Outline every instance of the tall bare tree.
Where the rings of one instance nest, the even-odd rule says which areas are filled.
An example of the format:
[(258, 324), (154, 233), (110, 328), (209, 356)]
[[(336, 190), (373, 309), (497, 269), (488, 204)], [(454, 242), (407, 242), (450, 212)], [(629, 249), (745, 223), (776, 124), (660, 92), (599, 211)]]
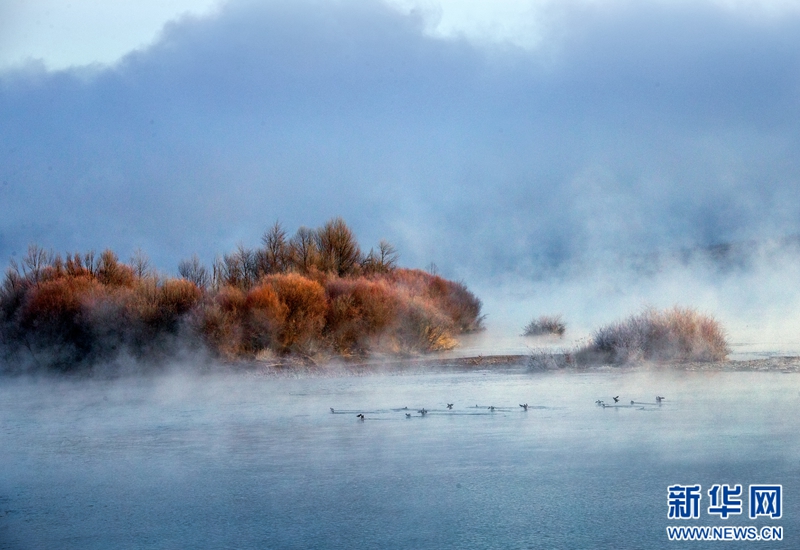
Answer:
[(295, 235), (289, 243), (292, 262), (297, 269), (302, 273), (307, 273), (311, 267), (317, 264), (319, 255), (316, 239), (316, 235), (313, 230), (306, 227), (300, 227)]
[(256, 261), (256, 254), (239, 243), (235, 252), (229, 255), (223, 255), (222, 260), (215, 263), (215, 277), (219, 281), (214, 283), (235, 286), (244, 289), (250, 288), (258, 279), (258, 271)]
[(30, 244), (28, 248), (26, 256), (22, 259), (22, 265), (23, 275), (33, 283), (38, 285), (44, 273), (45, 268), (49, 266), (53, 256), (52, 252), (48, 252), (36, 244)]
[(352, 231), (340, 216), (329, 221), (321, 228), (317, 230), (317, 245), (320, 256), (320, 265), (324, 271), (332, 272), (340, 276), (353, 274), (359, 266), (362, 258), (362, 254), (357, 241)]
[(206, 288), (210, 283), (210, 277), (208, 271), (205, 266), (203, 266), (198, 256), (195, 254), (188, 260), (183, 260), (179, 263), (178, 270), (179, 273), (183, 278), (188, 280), (200, 288)]
[(151, 275), (151, 265), (150, 260), (146, 253), (141, 248), (137, 248), (132, 255), (130, 260), (130, 264), (133, 269), (136, 276), (141, 279)]
[(262, 243), (265, 247), (256, 253), (256, 260), (258, 264), (258, 269), (261, 275), (276, 273), (283, 273), (287, 271), (291, 264), (291, 250), (288, 242), (286, 233), (279, 221), (276, 221), (274, 225), (262, 235)]

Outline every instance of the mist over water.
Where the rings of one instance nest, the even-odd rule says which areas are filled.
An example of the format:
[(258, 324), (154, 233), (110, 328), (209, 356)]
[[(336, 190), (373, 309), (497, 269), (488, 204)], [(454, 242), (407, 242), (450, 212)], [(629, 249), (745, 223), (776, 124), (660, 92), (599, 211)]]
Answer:
[[(795, 413), (800, 402), (800, 379), (792, 373), (571, 373), (533, 374), (511, 370), (363, 376), (289, 377), (176, 373), (114, 380), (60, 380), (4, 379), (0, 391), (2, 422), (0, 464), (0, 546), (7, 548), (225, 548), (489, 548), (532, 547), (583, 548), (657, 547), (666, 545), (667, 485), (699, 482), (706, 491), (713, 483), (781, 483), (784, 488), (783, 520), (716, 519), (703, 513), (697, 524), (782, 524), (785, 541), (769, 548), (797, 548), (800, 512), (794, 497), (800, 488), (800, 420)], [(661, 407), (602, 409), (594, 404), (595, 399), (652, 402), (656, 393), (668, 398)], [(693, 548), (719, 548), (719, 544), (694, 543)]]
[[(800, 291), (791, 283), (800, 277), (800, 256), (795, 239), (781, 241), (765, 241), (702, 249), (668, 250), (658, 254), (642, 255), (623, 254), (586, 258), (565, 264), (561, 269), (512, 273), (489, 278), (476, 273), (467, 277), (471, 288), (483, 301), (487, 329), (485, 333), (462, 339), (462, 353), (524, 353), (536, 348), (569, 348), (584, 342), (601, 326), (621, 320), (648, 307), (667, 309), (676, 305), (694, 308), (719, 320), (726, 331), (733, 359), (745, 359), (776, 355), (800, 355), (800, 323), (796, 314), (800, 309)], [(568, 328), (563, 338), (523, 338), (522, 329), (533, 317), (560, 314)]]

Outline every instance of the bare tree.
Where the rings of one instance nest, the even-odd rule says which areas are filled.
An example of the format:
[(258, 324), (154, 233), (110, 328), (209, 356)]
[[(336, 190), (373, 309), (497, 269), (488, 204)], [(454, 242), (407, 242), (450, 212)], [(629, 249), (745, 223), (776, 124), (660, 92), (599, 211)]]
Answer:
[(12, 258), (9, 263), (9, 266), (6, 271), (2, 289), (3, 294), (7, 294), (21, 292), (25, 285), (29, 284), (24, 277), (17, 262)]
[(289, 243), (292, 262), (299, 271), (303, 273), (307, 273), (311, 267), (315, 265), (318, 261), (319, 253), (316, 241), (316, 236), (314, 231), (306, 227), (300, 227), (295, 235)]
[(48, 267), (53, 257), (52, 252), (48, 252), (36, 244), (30, 244), (26, 255), (22, 261), (22, 267), (23, 275), (33, 283), (38, 285), (46, 267)]
[(342, 218), (338, 217), (329, 221), (321, 228), (317, 230), (317, 245), (320, 255), (320, 265), (324, 271), (332, 272), (340, 276), (353, 274), (361, 262), (362, 254), (356, 239), (350, 228), (346, 225)]
[(234, 286), (244, 289), (250, 288), (258, 279), (258, 272), (255, 253), (252, 250), (245, 248), (241, 243), (235, 252), (229, 255), (223, 255), (222, 260), (215, 263), (215, 279), (219, 280), (216, 284), (222, 284)]
[(207, 288), (210, 283), (210, 277), (207, 269), (202, 265), (198, 256), (195, 253), (190, 260), (183, 260), (179, 263), (178, 270), (181, 277), (193, 283), (200, 288)]
[(399, 254), (394, 246), (386, 240), (381, 240), (379, 244), (378, 259), (379, 264), (384, 271), (390, 271), (396, 268), (399, 257)]
[(90, 275), (97, 275), (98, 262), (96, 260), (96, 254), (94, 250), (90, 250), (90, 251), (84, 254), (84, 267)]
[(148, 256), (143, 252), (141, 248), (137, 248), (131, 257), (130, 262), (136, 276), (141, 279), (150, 275), (152, 267)]
[(286, 233), (278, 220), (274, 225), (262, 235), (262, 241), (264, 248), (256, 253), (256, 259), (260, 274), (283, 273), (287, 271), (291, 263), (291, 250), (288, 242)]
[(225, 276), (225, 270), (226, 270), (224, 261), (217, 256), (212, 264), (211, 285), (213, 289), (218, 290), (226, 283)]
[(362, 267), (366, 273), (388, 273), (395, 269), (397, 264), (398, 254), (394, 246), (385, 240), (381, 240), (377, 252), (371, 249), (369, 253), (362, 261)]

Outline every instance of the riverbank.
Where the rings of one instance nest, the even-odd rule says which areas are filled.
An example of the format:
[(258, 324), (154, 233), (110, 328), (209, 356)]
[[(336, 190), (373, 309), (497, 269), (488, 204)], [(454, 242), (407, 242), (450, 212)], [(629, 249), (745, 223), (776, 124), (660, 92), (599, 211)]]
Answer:
[(337, 358), (323, 361), (305, 357), (286, 357), (260, 361), (239, 362), (224, 366), (236, 370), (264, 373), (287, 374), (293, 373), (320, 374), (364, 374), (394, 372), (398, 373), (407, 372), (477, 371), (548, 372), (630, 372), (655, 371), (754, 372), (777, 372), (800, 373), (800, 356), (777, 356), (760, 359), (673, 363), (669, 362), (634, 362), (623, 365), (597, 364), (568, 364), (567, 354), (552, 354), (555, 359), (549, 368), (543, 368), (538, 364), (532, 364), (531, 355), (521, 354), (502, 355), (481, 355), (465, 357), (407, 357)]

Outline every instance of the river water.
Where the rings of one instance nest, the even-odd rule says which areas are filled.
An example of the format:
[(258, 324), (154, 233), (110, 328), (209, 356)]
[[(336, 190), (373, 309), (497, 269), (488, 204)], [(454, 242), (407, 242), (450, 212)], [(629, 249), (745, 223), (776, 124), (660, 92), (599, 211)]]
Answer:
[[(799, 548), (800, 540), (800, 375), (777, 373), (672, 373), (666, 372), (537, 373), (487, 371), (291, 377), (177, 373), (112, 380), (62, 380), (0, 379), (0, 548), (416, 548)], [(708, 513), (709, 489), (714, 485), (781, 484), (783, 517), (748, 519), (748, 498), (743, 498), (743, 514), (723, 519)], [(668, 542), (665, 528), (670, 525), (729, 525), (782, 526), (782, 542)], [(702, 484), (699, 519), (668, 519), (667, 486)], [(600, 408), (595, 400), (612, 403), (615, 395), (628, 407)], [(666, 397), (660, 407), (654, 403), (657, 393)]]

